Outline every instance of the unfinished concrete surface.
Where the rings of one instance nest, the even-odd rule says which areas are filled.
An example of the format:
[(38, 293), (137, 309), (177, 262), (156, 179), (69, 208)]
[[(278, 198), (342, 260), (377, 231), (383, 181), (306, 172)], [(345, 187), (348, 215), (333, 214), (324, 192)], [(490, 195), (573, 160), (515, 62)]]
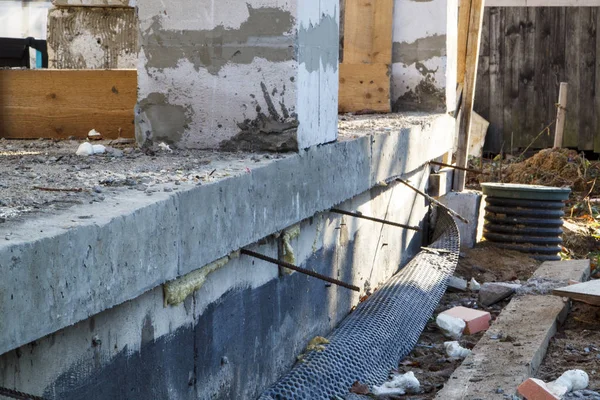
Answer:
[(394, 7), (392, 69), (392, 105), (394, 111), (404, 111), (415, 110), (441, 112), (454, 110), (456, 105), (456, 75), (458, 3), (456, 0), (435, 0), (429, 1), (395, 0)]
[[(516, 394), (516, 388), (526, 379), (534, 375), (543, 359), (550, 340), (556, 331), (558, 324), (567, 316), (568, 306), (560, 297), (545, 295), (528, 294), (513, 298), (459, 368), (454, 372), (445, 386), (435, 397), (440, 400), (455, 399), (474, 400), (478, 399), (495, 400), (505, 399), (507, 395)], [(584, 280), (589, 276), (589, 260), (576, 261), (545, 262), (529, 281), (533, 294), (538, 285), (543, 288), (549, 284), (556, 286), (569, 279)]]
[[(365, 135), (365, 129), (347, 129), (339, 142), (276, 159), (261, 160), (252, 170), (231, 171), (231, 176), (212, 182), (181, 182), (179, 191), (147, 193), (123, 188), (107, 194), (104, 202), (74, 206), (62, 212), (0, 224), (1, 236), (11, 235), (0, 244), (0, 264), (6, 273), (0, 288), (0, 310), (6, 322), (0, 328), (0, 384), (52, 399), (161, 398), (196, 399), (254, 398), (287, 370), (312, 336), (326, 334), (346, 315), (364, 293), (374, 290), (420, 249), (425, 234), (326, 212), (332, 206), (423, 228), (428, 205), (424, 199), (402, 184), (377, 185), (381, 182), (401, 175), (424, 191), (428, 181), (427, 160), (441, 156), (453, 145), (448, 132), (454, 121), (446, 115), (430, 116), (405, 115), (391, 132)], [(361, 287), (360, 294), (296, 273), (280, 275), (278, 267), (244, 256), (234, 258), (206, 276), (204, 284), (177, 306), (164, 308), (161, 284), (195, 270), (244, 246), (271, 257), (281, 257), (281, 239), (271, 234), (299, 223), (299, 233), (290, 239), (296, 264)]]
[(62, 69), (133, 69), (137, 68), (138, 44), (138, 25), (136, 13), (134, 8), (117, 8), (70, 7), (66, 8), (56, 8), (49, 11), (48, 16), (48, 56), (49, 68)]
[(439, 198), (439, 201), (469, 221), (469, 224), (462, 221), (455, 217), (455, 221), (459, 229), (461, 242), (461, 248), (473, 248), (477, 242), (481, 240), (483, 232), (484, 216), (484, 197), (480, 191), (468, 190), (463, 192), (449, 192)]
[(139, 102), (137, 112), (137, 142), (162, 141), (186, 148), (222, 148), (230, 150), (295, 150), (333, 141), (337, 138), (338, 46), (339, 5), (337, 0), (283, 1), (256, 0), (243, 7), (233, 7), (227, 2), (181, 0), (176, 1), (141, 0), (137, 3), (140, 22), (141, 52), (138, 66)]
[[(177, 192), (156, 192), (152, 196), (121, 188), (100, 203), (79, 205), (53, 215), (0, 225), (0, 236), (11, 238), (0, 243), (0, 264), (7, 273), (0, 295), (0, 310), (6, 321), (17, 321), (0, 325), (0, 354), (75, 323), (116, 305), (135, 298), (168, 280), (187, 273), (267, 236), (367, 191), (380, 181), (417, 170), (427, 161), (445, 153), (452, 146), (452, 136), (448, 135), (454, 120), (444, 114), (435, 118), (430, 116), (388, 133), (357, 137), (274, 160), (250, 171), (235, 172), (226, 179), (198, 186), (189, 182)], [(17, 322), (25, 320), (37, 321), (30, 327)], [(15, 291), (15, 287), (27, 287), (31, 290)], [(90, 216), (82, 219), (74, 217), (79, 215)]]

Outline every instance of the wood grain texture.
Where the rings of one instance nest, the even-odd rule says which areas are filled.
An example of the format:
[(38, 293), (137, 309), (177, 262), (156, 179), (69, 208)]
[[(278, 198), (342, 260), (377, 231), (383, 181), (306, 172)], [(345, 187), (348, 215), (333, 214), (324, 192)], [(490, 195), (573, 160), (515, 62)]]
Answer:
[[(463, 168), (467, 166), (470, 138), (471, 121), (477, 76), (479, 53), (485, 0), (471, 0), (470, 18), (467, 42), (467, 48), (465, 66), (465, 72), (463, 85), (462, 108), (458, 131), (458, 143), (456, 153), (456, 165)], [(465, 179), (466, 173), (463, 171), (455, 171), (454, 177), (453, 188), (456, 191), (463, 191), (465, 186)]]
[(345, 64), (340, 64), (339, 112), (355, 112), (360, 111), (387, 112), (391, 112), (390, 95), (390, 85), (389, 66), (385, 64)]
[(0, 70), (0, 137), (24, 139), (44, 138), (65, 139), (70, 137), (85, 138), (91, 129), (101, 132), (104, 138), (134, 137), (134, 109), (137, 98), (137, 70)]
[[(490, 54), (486, 64), (485, 52), (481, 54), (474, 109), (491, 123), (484, 150), (499, 153), (504, 142), (504, 151), (517, 151), (528, 146), (544, 127), (555, 121), (560, 82), (569, 82), (569, 96), (563, 145), (581, 150), (593, 150), (600, 152), (600, 62), (600, 38), (598, 30), (599, 16), (598, 7), (488, 7), (485, 12), (490, 15), (484, 19), (484, 33), (489, 29), (488, 49), (483, 49)], [(553, 135), (542, 134), (532, 145), (532, 150), (553, 146)]]
[(390, 63), (392, 51), (392, 34), (393, 0), (347, 0), (345, 4), (344, 17), (344, 52), (343, 57), (344, 63), (352, 64), (365, 63)]
[(340, 65), (339, 75), (340, 79), (338, 112), (353, 112), (369, 110), (376, 112), (391, 112), (389, 64), (391, 66), (392, 54), (393, 0), (344, 0), (343, 41), (343, 53), (341, 57), (343, 61)]

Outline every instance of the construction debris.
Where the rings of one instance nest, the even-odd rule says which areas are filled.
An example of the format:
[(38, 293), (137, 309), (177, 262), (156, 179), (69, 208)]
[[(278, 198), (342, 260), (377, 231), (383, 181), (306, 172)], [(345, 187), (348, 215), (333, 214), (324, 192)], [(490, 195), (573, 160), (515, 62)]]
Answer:
[(376, 395), (403, 395), (407, 393), (417, 393), (420, 389), (420, 383), (415, 376), (413, 372), (408, 372), (404, 374), (395, 375), (391, 381), (386, 382), (380, 386), (374, 386), (371, 391)]
[(511, 296), (515, 291), (515, 289), (509, 286), (502, 285), (494, 283), (484, 283), (479, 292), (479, 303), (484, 306), (488, 307), (501, 301)]
[(466, 291), (468, 286), (468, 285), (467, 281), (461, 278), (454, 276), (450, 276), (447, 283), (448, 289), (459, 291)]
[(458, 341), (447, 341), (449, 342), (444, 342), (444, 346), (446, 353), (449, 357), (454, 358), (461, 359), (466, 357), (471, 354), (471, 350), (465, 348), (461, 346)]
[(437, 316), (436, 321), (437, 325), (444, 334), (446, 336), (453, 339), (458, 339), (461, 337), (466, 325), (466, 323), (461, 319), (454, 316), (449, 315), (442, 313)]
[(547, 383), (539, 379), (533, 378), (529, 378), (518, 387), (517, 391), (528, 400), (547, 400), (562, 399), (564, 395), (575, 390), (581, 390), (586, 389), (589, 383), (589, 376), (584, 370), (568, 370), (562, 374), (559, 378), (554, 381)]
[(552, 294), (559, 296), (566, 297), (589, 304), (600, 306), (600, 280), (592, 280), (590, 281), (571, 285), (552, 290)]
[(94, 129), (93, 129), (88, 132), (88, 139), (91, 140), (102, 140), (102, 136), (100, 132), (99, 132)]
[(491, 319), (491, 314), (486, 311), (476, 310), (461, 306), (457, 306), (449, 310), (443, 311), (442, 316), (448, 316), (460, 319), (465, 323), (464, 333), (469, 335), (489, 329), (489, 323)]
[(474, 278), (471, 278), (470, 282), (469, 280), (469, 287), (471, 291), (478, 291), (481, 289), (481, 285)]

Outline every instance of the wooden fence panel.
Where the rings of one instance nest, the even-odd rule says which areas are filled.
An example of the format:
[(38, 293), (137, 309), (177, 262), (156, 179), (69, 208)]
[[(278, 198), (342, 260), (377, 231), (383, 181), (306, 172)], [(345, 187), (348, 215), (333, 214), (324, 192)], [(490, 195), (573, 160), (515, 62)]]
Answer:
[[(487, 7), (484, 22), (484, 33), (485, 43), (480, 54), (475, 105), (475, 111), (488, 120), (490, 124), (485, 150), (493, 152), (516, 150), (527, 147), (543, 128), (555, 120), (559, 85), (562, 80), (569, 83), (568, 101), (564, 145), (582, 150), (600, 151), (600, 61), (597, 56), (600, 52), (600, 34), (597, 28), (600, 16), (599, 7)], [(542, 134), (531, 148), (543, 148), (553, 145), (553, 126), (550, 135)]]

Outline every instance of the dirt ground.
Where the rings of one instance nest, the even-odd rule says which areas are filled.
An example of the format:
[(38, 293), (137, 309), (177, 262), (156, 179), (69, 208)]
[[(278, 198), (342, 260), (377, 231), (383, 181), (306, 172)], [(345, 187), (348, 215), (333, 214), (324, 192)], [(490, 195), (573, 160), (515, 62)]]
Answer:
[(536, 377), (546, 381), (551, 381), (557, 378), (565, 371), (571, 369), (580, 369), (586, 371), (590, 379), (589, 389), (600, 392), (600, 308), (578, 302), (573, 302), (571, 310), (565, 322), (551, 341), (545, 358)]
[[(414, 400), (429, 400), (434, 399), (437, 393), (444, 385), (456, 368), (461, 364), (462, 360), (452, 359), (446, 354), (443, 343), (450, 340), (442, 334), (432, 318), (428, 323), (420, 337), (418, 343), (410, 354), (401, 361), (396, 372), (401, 373), (412, 371), (420, 382), (422, 391), (418, 394), (409, 394), (402, 396), (383, 396), (373, 397), (381, 400), (407, 399)], [(480, 243), (474, 248), (461, 253), (455, 275), (468, 280), (475, 278), (479, 283), (503, 281), (527, 280), (539, 266), (539, 262), (521, 253), (498, 249), (488, 244)], [(488, 307), (484, 307), (478, 304), (478, 292), (472, 291), (447, 291), (442, 298), (433, 316), (455, 306), (462, 306), (489, 311), (492, 316), (492, 323), (508, 303), (510, 298)], [(463, 335), (459, 341), (460, 345), (471, 350), (485, 333), (481, 332), (473, 335)]]

